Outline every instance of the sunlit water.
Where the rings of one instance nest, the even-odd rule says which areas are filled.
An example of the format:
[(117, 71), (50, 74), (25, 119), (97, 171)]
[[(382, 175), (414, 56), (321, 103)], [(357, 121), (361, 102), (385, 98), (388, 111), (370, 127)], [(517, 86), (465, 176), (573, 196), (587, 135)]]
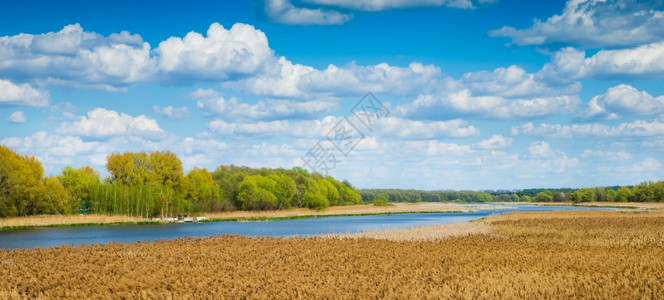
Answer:
[(0, 248), (10, 249), (105, 243), (113, 242), (126, 243), (186, 237), (205, 237), (218, 234), (237, 234), (247, 236), (305, 236), (338, 233), (352, 233), (366, 231), (413, 227), (417, 226), (465, 222), (496, 214), (512, 211), (548, 211), (602, 209), (580, 207), (558, 206), (511, 205), (509, 209), (505, 209), (506, 205), (501, 205), (496, 209), (489, 209), (466, 213), (421, 213), (386, 215), (339, 217), (324, 217), (304, 219), (280, 220), (256, 222), (223, 222), (185, 223), (150, 225), (122, 225), (52, 228), (41, 228), (0, 232)]

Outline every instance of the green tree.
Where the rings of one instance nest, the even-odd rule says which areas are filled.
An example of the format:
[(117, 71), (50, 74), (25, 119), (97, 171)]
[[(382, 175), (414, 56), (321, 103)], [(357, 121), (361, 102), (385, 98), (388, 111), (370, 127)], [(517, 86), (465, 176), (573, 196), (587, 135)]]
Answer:
[(46, 202), (46, 190), (43, 183), (43, 170), (40, 162), (32, 156), (22, 156), (10, 149), (0, 145), (0, 217), (23, 216), (32, 214), (49, 213), (49, 208)]
[(632, 191), (627, 187), (626, 186), (622, 186), (617, 192), (616, 197), (616, 201), (621, 202), (626, 202), (631, 201), (631, 200), (633, 197)]
[(221, 211), (223, 208), (223, 203), (221, 200), (221, 191), (218, 185), (214, 181), (211, 174), (205, 169), (193, 168), (186, 176), (185, 180), (187, 197), (192, 203), (196, 211)]
[(252, 175), (244, 178), (238, 189), (238, 206), (244, 210), (271, 210), (276, 208), (277, 198), (270, 190), (272, 187), (276, 187), (276, 183), (272, 180), (259, 175)]
[(70, 202), (67, 206), (73, 210), (81, 207), (82, 201), (86, 200), (90, 198), (90, 191), (93, 185), (99, 181), (99, 174), (90, 167), (83, 167), (79, 169), (75, 169), (69, 166), (67, 166), (57, 178), (70, 196)]
[(54, 177), (46, 177), (44, 180), (44, 184), (46, 192), (46, 200), (49, 212), (57, 214), (70, 214), (77, 207), (72, 207), (71, 196), (63, 186), (58, 178)]
[(538, 202), (549, 202), (553, 201), (553, 193), (549, 190), (541, 192), (540, 192), (536, 194), (535, 200)]

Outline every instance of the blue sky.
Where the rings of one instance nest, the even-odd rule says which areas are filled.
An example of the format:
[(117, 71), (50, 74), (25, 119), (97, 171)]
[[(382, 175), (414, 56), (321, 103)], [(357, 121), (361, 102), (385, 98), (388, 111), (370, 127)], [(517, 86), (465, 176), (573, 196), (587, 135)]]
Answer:
[[(24, 154), (36, 156), (43, 163), (46, 174), (58, 174), (64, 166), (92, 166), (103, 173), (106, 155), (115, 152), (169, 150), (179, 155), (186, 170), (198, 166), (213, 170), (220, 164), (289, 168), (310, 162), (320, 171), (349, 181), (362, 188), (475, 189), (513, 189), (537, 187), (573, 187), (632, 184), (664, 178), (664, 4), (660, 1), (591, 1), (355, 0), (269, 0), (259, 1), (163, 1), (159, 3), (128, 1), (9, 1), (0, 9), (0, 143)], [(363, 105), (381, 103), (367, 127), (351, 109), (359, 102)], [(340, 125), (357, 133), (339, 136)], [(370, 91), (376, 98), (362, 98)]]

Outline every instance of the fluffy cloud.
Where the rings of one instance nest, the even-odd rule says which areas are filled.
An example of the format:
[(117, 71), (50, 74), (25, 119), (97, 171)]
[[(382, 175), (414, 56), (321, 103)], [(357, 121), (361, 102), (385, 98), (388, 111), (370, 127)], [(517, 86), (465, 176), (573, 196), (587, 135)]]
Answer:
[(310, 97), (317, 95), (336, 97), (352, 95), (363, 94), (368, 91), (377, 92), (387, 92), (399, 94), (411, 94), (431, 90), (440, 81), (441, 73), (438, 67), (431, 65), (423, 65), (419, 63), (412, 63), (407, 67), (391, 66), (385, 63), (369, 66), (359, 66), (354, 63), (341, 67), (330, 65), (324, 70), (318, 70), (311, 67), (293, 63), (281, 56), (277, 63), (266, 73), (235, 82), (224, 83), (223, 87), (237, 88), (256, 95), (283, 97)]
[(644, 91), (640, 91), (629, 85), (622, 84), (617, 86), (609, 88), (606, 93), (594, 97), (588, 102), (587, 107), (580, 117), (591, 119), (592, 118), (612, 120), (620, 118), (623, 115), (650, 115), (664, 113), (664, 96), (654, 97)]
[(350, 14), (341, 13), (333, 10), (317, 8), (318, 9), (313, 9), (296, 7), (288, 0), (265, 0), (264, 13), (271, 21), (279, 23), (294, 25), (333, 25), (342, 24), (354, 17)]
[(182, 80), (213, 80), (220, 81), (261, 71), (265, 63), (273, 58), (273, 51), (269, 48), (267, 38), (263, 32), (250, 25), (237, 23), (228, 30), (218, 23), (213, 23), (209, 28), (206, 36), (193, 32), (188, 33), (184, 38), (172, 37), (160, 43), (155, 52), (158, 56), (157, 58), (159, 71), (168, 78)]
[(45, 168), (53, 174), (61, 171), (53, 167), (57, 166), (73, 164), (74, 162), (91, 164), (91, 158), (99, 153), (103, 156), (104, 162), (96, 165), (103, 165), (105, 162), (105, 156), (108, 149), (102, 143), (94, 141), (90, 142), (83, 141), (80, 137), (70, 136), (65, 136), (54, 134), (49, 134), (43, 131), (39, 131), (33, 135), (21, 138), (13, 137), (3, 138), (0, 143), (20, 153), (35, 156), (43, 163)]
[(0, 79), (0, 105), (23, 106), (41, 107), (48, 106), (50, 101), (50, 95), (48, 91), (37, 90), (28, 84), (15, 84), (8, 80)]
[(411, 118), (420, 118), (432, 120), (454, 118), (461, 116), (489, 119), (517, 119), (530, 118), (569, 113), (575, 110), (580, 102), (577, 94), (581, 87), (579, 83), (573, 82), (557, 82), (539, 74), (531, 74), (517, 66), (511, 66), (507, 68), (498, 68), (493, 71), (470, 72), (463, 75), (458, 81), (448, 77), (438, 81), (437, 90), (429, 93), (423, 91), (413, 102), (399, 106), (395, 109), (398, 115)]
[(319, 120), (292, 122), (287, 120), (263, 121), (247, 123), (229, 123), (223, 120), (219, 119), (214, 120), (208, 123), (208, 129), (216, 135), (235, 138), (266, 138), (278, 136), (282, 136), (304, 138), (312, 138), (310, 137), (322, 138), (332, 127), (337, 120), (336, 117), (329, 116)]
[(586, 149), (581, 155), (581, 157), (588, 158), (599, 158), (609, 160), (619, 161), (623, 161), (628, 160), (632, 158), (631, 154), (624, 151), (606, 151)]
[[(340, 122), (345, 122), (343, 118), (331, 116), (327, 116), (320, 120), (288, 121), (290, 120), (263, 121), (247, 123), (242, 122), (230, 123), (219, 119), (211, 121), (208, 125), (210, 132), (222, 136), (238, 138), (250, 138), (285, 137), (325, 139), (327, 134)], [(357, 136), (393, 139), (435, 139), (447, 137), (461, 138), (480, 135), (480, 130), (463, 120), (423, 122), (391, 117), (384, 117), (376, 121), (372, 126), (371, 131), (363, 127), (353, 118), (348, 119), (356, 129), (349, 129), (354, 133), (361, 132)]]
[(555, 53), (552, 57), (552, 62), (544, 66), (541, 72), (542, 77), (555, 78), (563, 81), (567, 78), (574, 79), (592, 78), (601, 79), (637, 79), (660, 78), (664, 75), (664, 42), (649, 44), (630, 49), (612, 50), (602, 50), (591, 56), (586, 58), (586, 52), (571, 48), (565, 48)]
[(7, 120), (7, 122), (12, 123), (23, 123), (26, 121), (26, 117), (23, 111), (16, 111), (12, 113)]
[[(183, 38), (172, 37), (160, 43), (158, 48), (153, 50), (139, 35), (133, 35), (127, 32), (115, 33), (105, 37), (93, 32), (87, 32), (78, 24), (68, 25), (59, 31), (36, 35), (28, 34), (0, 37), (0, 71), (12, 78), (20, 78), (44, 84), (53, 84), (109, 90), (121, 89), (138, 82), (158, 82), (165, 83), (236, 79), (260, 72), (268, 62), (275, 64), (276, 60), (263, 32), (250, 25), (238, 23), (227, 30), (217, 22), (209, 26), (207, 37), (192, 31)], [(33, 90), (29, 99), (42, 99)], [(7, 82), (0, 81), (0, 88), (6, 88)]]
[(513, 142), (513, 138), (500, 135), (492, 135), (492, 137), (488, 139), (482, 141), (477, 144), (477, 147), (481, 149), (500, 149), (504, 148), (509, 147), (511, 146)]
[[(270, 21), (284, 24), (295, 25), (337, 25), (345, 23), (353, 18), (353, 14), (347, 13), (344, 11), (363, 11), (372, 12), (407, 8), (428, 7), (439, 7), (443, 6), (455, 8), (468, 9), (475, 8), (470, 0), (418, 0), (414, 1), (392, 0), (344, 0), (340, 1), (336, 0), (303, 0), (306, 7), (300, 7), (295, 5), (289, 0), (264, 0), (263, 12)], [(480, 0), (479, 2), (492, 2)]]
[(267, 121), (281, 119), (309, 119), (314, 118), (323, 113), (328, 113), (338, 109), (338, 103), (327, 101), (314, 101), (298, 102), (290, 100), (279, 100), (273, 99), (261, 100), (254, 104), (243, 103), (240, 99), (233, 97), (226, 99), (217, 92), (210, 90), (198, 90), (190, 95), (198, 100), (197, 107), (202, 110), (205, 115), (210, 116), (217, 116), (226, 119), (243, 120), (241, 119)]
[(636, 163), (632, 165), (632, 169), (636, 172), (642, 173), (643, 172), (652, 172), (661, 171), (661, 168), (662, 164), (656, 159), (649, 157), (641, 161)]
[(633, 122), (621, 123), (616, 126), (595, 123), (589, 124), (574, 124), (570, 125), (552, 124), (543, 123), (536, 127), (532, 123), (528, 123), (511, 127), (511, 133), (513, 136), (522, 135), (553, 138), (573, 138), (596, 137), (644, 137), (664, 135), (664, 121), (660, 118), (650, 122), (642, 120), (638, 120)]
[(189, 117), (190, 113), (187, 107), (175, 108), (173, 106), (169, 106), (165, 107), (162, 108), (154, 104), (153, 108), (153, 112), (158, 113), (156, 114), (162, 115), (170, 119), (176, 119), (174, 120), (184, 119), (188, 117)]
[(62, 30), (38, 35), (22, 34), (11, 36), (0, 37), (0, 71), (12, 77), (32, 79), (43, 83), (60, 84), (106, 89), (115, 89), (126, 86), (131, 83), (147, 79), (151, 73), (152, 62), (150, 56), (150, 47), (148, 43), (144, 43), (139, 35), (132, 35), (126, 32), (105, 37), (95, 33), (85, 32), (79, 24), (65, 26)]
[(660, 1), (641, 2), (634, 0), (611, 0), (607, 1), (585, 0), (569, 0), (561, 14), (552, 16), (544, 22), (536, 19), (530, 28), (518, 30), (508, 26), (489, 32), (493, 36), (510, 37), (513, 43), (520, 45), (546, 45), (573, 44), (585, 47), (617, 47), (632, 46), (661, 41), (664, 37), (664, 11), (658, 9), (662, 6)]
[(528, 146), (527, 151), (522, 159), (529, 169), (527, 172), (532, 173), (525, 176), (533, 176), (533, 172), (537, 173), (541, 176), (547, 173), (559, 173), (568, 172), (579, 165), (579, 158), (571, 158), (564, 152), (558, 149), (551, 148), (549, 143), (542, 141), (535, 141)]
[(517, 66), (513, 65), (506, 68), (498, 68), (491, 72), (487, 71), (472, 72), (464, 74), (459, 83), (473, 92), (474, 95), (483, 96), (489, 95), (510, 98), (526, 98), (567, 95), (577, 94), (581, 88), (580, 83), (574, 83), (558, 84), (548, 81), (539, 74), (532, 74)]
[(371, 127), (376, 131), (378, 135), (382, 137), (404, 139), (437, 139), (445, 137), (457, 137), (455, 138), (475, 136), (480, 134), (479, 129), (471, 125), (468, 125), (468, 122), (458, 119), (446, 121), (438, 121), (426, 122), (390, 117), (380, 119)]
[(101, 108), (97, 108), (88, 112), (87, 116), (80, 116), (75, 122), (66, 122), (62, 123), (55, 129), (57, 133), (64, 134), (96, 138), (107, 138), (117, 136), (133, 136), (152, 139), (160, 139), (166, 136), (165, 131), (161, 129), (155, 120), (142, 115), (134, 117), (127, 114)]
[(432, 120), (463, 116), (491, 119), (515, 119), (530, 118), (569, 113), (575, 110), (581, 100), (576, 96), (562, 96), (544, 97), (529, 99), (516, 99), (512, 100), (496, 96), (474, 96), (470, 90), (464, 88), (463, 90), (447, 94), (429, 95), (421, 95), (414, 102), (397, 107), (396, 111), (400, 115), (412, 118), (422, 118)]
[(467, 9), (473, 8), (473, 3), (469, 0), (398, 0), (303, 0), (303, 2), (357, 11), (367, 11), (372, 12), (398, 9), (422, 7), (438, 7), (442, 6)]

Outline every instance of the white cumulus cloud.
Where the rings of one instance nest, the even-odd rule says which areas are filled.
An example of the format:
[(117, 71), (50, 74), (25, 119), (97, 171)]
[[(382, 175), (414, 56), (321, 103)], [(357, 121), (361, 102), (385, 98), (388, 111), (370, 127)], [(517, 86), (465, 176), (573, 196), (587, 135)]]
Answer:
[(530, 28), (522, 29), (506, 26), (499, 29), (490, 31), (491, 36), (511, 37), (513, 43), (520, 45), (555, 45), (560, 44), (567, 45), (572, 44), (587, 47), (619, 47), (632, 46), (664, 40), (664, 13), (661, 1), (613, 0), (602, 1), (592, 0), (568, 0), (562, 14), (550, 16), (546, 21), (536, 19)]
[(480, 135), (480, 130), (474, 126), (469, 125), (467, 121), (458, 119), (446, 121), (418, 121), (393, 117), (379, 118), (376, 123), (371, 126), (378, 136), (387, 138), (410, 139), (437, 139), (447, 137), (453, 137), (457, 138), (475, 136)]
[(250, 25), (239, 23), (234, 24), (229, 30), (217, 23), (212, 23), (207, 32), (207, 36), (194, 32), (188, 33), (184, 38), (172, 37), (160, 43), (156, 51), (159, 71), (164, 74), (167, 78), (185, 80), (215, 80), (220, 81), (239, 76), (244, 76), (261, 71), (265, 63), (273, 58), (273, 51), (269, 48), (267, 38), (264, 33)]
[(303, 0), (303, 2), (357, 11), (368, 11), (372, 12), (398, 9), (424, 7), (438, 7), (443, 6), (455, 8), (469, 9), (474, 7), (472, 2), (469, 0)]
[(508, 99), (497, 96), (474, 96), (470, 90), (464, 89), (456, 92), (427, 95), (421, 95), (411, 103), (396, 107), (397, 114), (411, 118), (421, 118), (433, 120), (438, 119), (446, 119), (460, 115), (488, 119), (517, 119), (532, 118), (560, 114), (565, 114), (574, 111), (580, 102), (578, 96), (571, 96), (567, 95), (547, 97), (541, 97), (526, 99)]
[(569, 79), (582, 79), (586, 78), (605, 79), (619, 79), (623, 80), (636, 79), (648, 79), (661, 78), (664, 74), (664, 42), (643, 45), (635, 48), (614, 50), (601, 50), (590, 57), (586, 57), (586, 52), (572, 48), (565, 48), (555, 53), (552, 57), (552, 62), (544, 66), (540, 72), (543, 77), (562, 80)]
[(314, 8), (315, 9), (296, 7), (288, 0), (265, 0), (265, 5), (264, 10), (265, 14), (270, 20), (274, 22), (292, 25), (336, 25), (345, 23), (353, 17), (352, 14), (341, 13), (330, 9)]
[(142, 115), (134, 117), (125, 113), (119, 113), (115, 111), (102, 108), (97, 108), (88, 112), (86, 116), (79, 116), (75, 122), (63, 122), (55, 129), (57, 133), (78, 136), (98, 138), (107, 138), (117, 136), (134, 136), (152, 139), (162, 139), (166, 134), (165, 130), (161, 129), (155, 120)]
[(319, 70), (311, 67), (293, 63), (282, 56), (267, 72), (243, 80), (223, 83), (224, 87), (239, 89), (256, 95), (280, 97), (297, 97), (302, 98), (320, 96), (338, 97), (361, 94), (371, 91), (376, 93), (383, 92), (399, 94), (412, 94), (424, 92), (435, 88), (441, 78), (441, 72), (439, 68), (433, 65), (424, 65), (420, 63), (411, 63), (406, 67), (392, 66), (386, 63), (366, 66), (359, 66), (353, 63), (340, 67), (330, 64), (325, 70)]
[(650, 115), (664, 113), (664, 96), (654, 97), (646, 92), (638, 90), (630, 85), (621, 84), (617, 86), (609, 88), (606, 93), (593, 97), (588, 103), (586, 108), (580, 117), (589, 119), (591, 118), (613, 120), (625, 115)]
[(489, 139), (483, 140), (477, 144), (478, 148), (485, 149), (500, 149), (512, 146), (513, 140), (513, 138), (494, 134)]
[(0, 37), (0, 71), (9, 76), (15, 77), (30, 78), (36, 81), (48, 84), (60, 84), (112, 90), (124, 87), (132, 83), (145, 80), (151, 75), (152, 61), (150, 55), (151, 49), (148, 43), (143, 42), (140, 36), (124, 32), (106, 37), (91, 32), (87, 32), (78, 24), (64, 26), (63, 30), (36, 35), (32, 34), (23, 34)]
[(26, 122), (26, 117), (24, 112), (22, 111), (16, 111), (12, 113), (7, 120), (7, 122), (12, 123), (22, 123)]
[(598, 123), (562, 125), (563, 124), (552, 124), (542, 123), (535, 127), (532, 122), (512, 127), (510, 131), (513, 136), (523, 135), (540, 137), (559, 138), (612, 137), (647, 137), (664, 135), (664, 120), (656, 119), (651, 121), (639, 120), (631, 122), (620, 123), (616, 126), (612, 126)]
[(162, 108), (157, 105), (153, 105), (153, 112), (158, 113), (156, 114), (162, 115), (170, 119), (178, 120), (183, 119), (189, 117), (190, 113), (187, 107), (175, 108), (173, 106), (169, 106), (165, 107)]
[(48, 106), (50, 102), (50, 92), (39, 90), (26, 83), (22, 84), (15, 84), (8, 80), (0, 79), (0, 105), (23, 106), (41, 107)]
[(609, 160), (620, 161), (630, 160), (633, 156), (629, 153), (624, 151), (608, 151), (596, 150), (586, 149), (581, 155), (581, 157), (588, 158), (599, 158)]
[(329, 113), (339, 108), (336, 102), (318, 100), (304, 101), (306, 102), (288, 100), (274, 99), (260, 100), (255, 104), (244, 103), (240, 99), (233, 97), (226, 99), (220, 94), (211, 90), (198, 90), (190, 95), (198, 99), (197, 103), (197, 107), (202, 110), (205, 115), (222, 117), (225, 119), (240, 120), (244, 119), (251, 120), (261, 120), (265, 121), (281, 119), (312, 119), (323, 113)]

